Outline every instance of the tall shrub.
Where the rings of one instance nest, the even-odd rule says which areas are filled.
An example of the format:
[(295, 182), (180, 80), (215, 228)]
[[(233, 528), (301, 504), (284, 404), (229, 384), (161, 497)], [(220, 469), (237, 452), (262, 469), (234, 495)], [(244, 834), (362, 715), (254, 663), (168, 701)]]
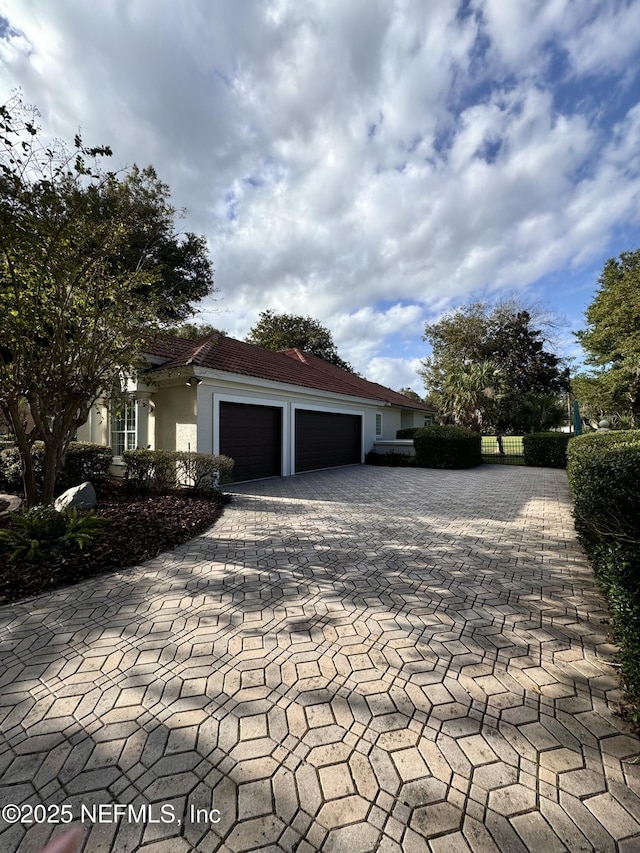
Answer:
[(615, 622), (616, 634), (621, 646), (622, 677), (625, 685), (640, 707), (640, 488), (640, 429), (578, 436), (571, 441), (568, 451), (568, 476), (575, 504), (575, 525), (580, 539), (591, 561), (597, 578), (606, 594)]
[(416, 467), (442, 468), (447, 469), (461, 469), (473, 467), (481, 464), (481, 436), (474, 431), (450, 425), (435, 425), (418, 429), (414, 436), (414, 444), (416, 452)]
[(567, 447), (572, 436), (568, 433), (552, 432), (540, 432), (523, 435), (523, 442), (524, 464), (528, 466), (542, 467), (563, 468), (567, 467)]

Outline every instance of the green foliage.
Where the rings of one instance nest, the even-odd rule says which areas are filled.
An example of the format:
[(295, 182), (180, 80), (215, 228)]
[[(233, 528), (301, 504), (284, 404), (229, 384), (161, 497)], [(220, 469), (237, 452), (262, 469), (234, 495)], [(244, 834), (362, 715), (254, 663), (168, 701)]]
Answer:
[(528, 466), (540, 467), (567, 468), (567, 447), (572, 436), (568, 433), (552, 432), (540, 432), (524, 435), (523, 442), (524, 464)]
[(424, 339), (432, 345), (432, 356), (424, 360), (421, 372), (430, 398), (438, 408), (442, 419), (460, 425), (499, 432), (520, 432), (549, 427), (548, 423), (533, 417), (542, 407), (532, 405), (532, 395), (556, 397), (568, 387), (567, 374), (557, 356), (545, 348), (545, 339), (541, 329), (535, 328), (532, 313), (512, 300), (492, 308), (483, 302), (464, 306), (436, 323), (425, 327)]
[(216, 493), (219, 486), (231, 482), (234, 462), (231, 458), (221, 455), (202, 454), (174, 451), (146, 450), (134, 450), (123, 453), (123, 459), (125, 466), (125, 485), (128, 491), (138, 494), (151, 492), (164, 493), (182, 486), (192, 489), (197, 495), (210, 496)]
[(440, 418), (447, 423), (476, 430), (480, 430), (485, 424), (495, 422), (500, 402), (504, 396), (505, 377), (492, 361), (469, 362), (448, 373), (438, 394), (438, 406)]
[(399, 392), (408, 398), (420, 402), (425, 402), (419, 394), (409, 387), (402, 387)]
[[(58, 494), (73, 486), (78, 485), (88, 480), (95, 485), (107, 477), (113, 456), (111, 448), (87, 442), (72, 442), (67, 447), (64, 464), (57, 477), (54, 493)], [(0, 449), (0, 483), (12, 491), (20, 489), (22, 482), (22, 464), (21, 455), (15, 443), (11, 441), (5, 449)], [(31, 448), (31, 455), (36, 482), (42, 483), (45, 450), (43, 442), (35, 442)]]
[(109, 520), (96, 516), (93, 511), (82, 514), (75, 508), (69, 508), (60, 513), (49, 505), (38, 505), (22, 513), (12, 513), (10, 526), (0, 531), (0, 546), (4, 545), (10, 551), (9, 558), (12, 562), (41, 560), (68, 546), (74, 546), (81, 549), (103, 534)]
[(573, 438), (568, 449), (568, 476), (575, 504), (574, 511), (576, 530), (593, 565), (596, 576), (606, 595), (614, 617), (617, 638), (621, 646), (622, 678), (640, 709), (640, 489), (640, 429), (614, 432), (589, 434)]
[(177, 452), (177, 461), (178, 482), (183, 485), (188, 485), (198, 495), (209, 496), (215, 492), (219, 486), (232, 482), (234, 462), (230, 457), (201, 453)]
[(316, 320), (308, 316), (277, 314), (271, 309), (260, 313), (258, 322), (250, 331), (246, 339), (248, 343), (254, 344), (270, 350), (280, 350), (294, 348), (310, 353), (334, 365), (350, 372), (354, 372), (354, 368), (339, 356), (330, 331)]
[[(20, 454), (18, 449), (13, 442), (0, 449), (0, 485), (11, 492), (19, 490), (22, 483), (22, 466)], [(35, 456), (37, 452), (35, 445), (32, 449), (32, 455)]]
[(612, 258), (607, 261), (599, 278), (599, 288), (586, 313), (587, 329), (577, 332), (576, 335), (587, 355), (587, 363), (597, 368), (597, 372), (583, 377), (579, 389), (574, 386), (574, 392), (581, 404), (585, 403), (599, 410), (599, 415), (625, 414), (630, 417), (632, 426), (640, 425), (640, 285), (640, 249), (630, 252), (624, 252), (616, 259)]
[[(34, 114), (16, 98), (0, 108), (0, 301), (0, 409), (11, 426), (22, 458), (27, 503), (50, 503), (67, 446), (79, 426), (86, 422), (92, 404), (138, 361), (148, 335), (164, 323), (182, 320), (191, 313), (191, 303), (210, 292), (212, 273), (203, 237), (174, 235), (177, 212), (171, 205), (168, 185), (161, 182), (152, 167), (117, 173), (103, 171), (97, 159), (111, 153), (107, 147), (86, 149), (77, 136), (73, 152), (60, 143), (49, 146), (42, 142)], [(30, 451), (37, 438), (45, 442), (42, 482), (37, 483)], [(24, 418), (25, 400), (31, 417)]]
[(435, 425), (418, 429), (414, 436), (414, 444), (416, 452), (416, 465), (420, 467), (453, 469), (461, 469), (473, 467), (481, 464), (481, 436), (476, 432), (460, 427), (449, 425)]
[(177, 475), (175, 451), (147, 450), (132, 450), (123, 452), (122, 457), (125, 467), (125, 488), (132, 494), (144, 494), (149, 492), (164, 493), (173, 489), (177, 488)]
[(619, 382), (620, 370), (599, 370), (596, 374), (590, 375), (583, 373), (573, 377), (571, 382), (573, 397), (578, 401), (581, 419), (593, 429), (597, 429), (599, 421), (606, 417), (613, 429), (632, 429), (635, 424), (635, 418), (629, 407), (628, 393), (624, 385)]
[(183, 323), (179, 325), (171, 326), (164, 330), (165, 334), (192, 340), (196, 340), (202, 337), (209, 336), (224, 335), (228, 334), (223, 330), (219, 329), (210, 324), (204, 323)]
[(536, 393), (527, 393), (522, 396), (518, 412), (513, 419), (519, 423), (520, 431), (525, 433), (544, 432), (565, 425), (569, 420), (569, 413), (567, 409), (566, 402), (557, 395)]
[(415, 434), (419, 427), (411, 427), (409, 428), (402, 428), (396, 431), (396, 439), (413, 439)]

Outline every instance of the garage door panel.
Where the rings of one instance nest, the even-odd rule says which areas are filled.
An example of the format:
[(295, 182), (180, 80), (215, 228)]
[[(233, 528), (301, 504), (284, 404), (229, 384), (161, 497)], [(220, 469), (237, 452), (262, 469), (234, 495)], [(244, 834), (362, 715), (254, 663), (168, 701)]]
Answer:
[(298, 409), (296, 413), (296, 429), (295, 468), (297, 472), (306, 471), (361, 462), (361, 416), (339, 413)]
[(282, 408), (240, 403), (220, 402), (220, 452), (234, 459), (234, 480), (239, 481), (282, 475)]

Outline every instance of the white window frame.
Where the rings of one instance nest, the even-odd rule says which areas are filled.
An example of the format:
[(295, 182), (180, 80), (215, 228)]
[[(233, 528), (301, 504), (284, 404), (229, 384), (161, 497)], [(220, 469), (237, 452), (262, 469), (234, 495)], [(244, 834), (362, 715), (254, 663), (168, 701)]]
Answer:
[(375, 439), (382, 438), (383, 434), (383, 412), (375, 412)]
[(113, 451), (114, 458), (120, 459), (124, 451), (136, 449), (137, 425), (137, 405), (135, 400), (129, 400), (122, 403), (122, 413), (119, 417), (113, 410), (110, 416), (110, 445)]

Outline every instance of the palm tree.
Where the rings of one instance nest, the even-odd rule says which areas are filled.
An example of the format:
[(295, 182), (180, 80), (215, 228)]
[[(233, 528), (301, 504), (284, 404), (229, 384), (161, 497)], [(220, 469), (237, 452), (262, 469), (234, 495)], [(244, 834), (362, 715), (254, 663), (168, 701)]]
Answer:
[(437, 395), (437, 405), (441, 419), (447, 422), (479, 431), (485, 422), (490, 420), (497, 404), (504, 395), (504, 378), (501, 372), (492, 361), (467, 362), (460, 368), (449, 371), (441, 389)]

